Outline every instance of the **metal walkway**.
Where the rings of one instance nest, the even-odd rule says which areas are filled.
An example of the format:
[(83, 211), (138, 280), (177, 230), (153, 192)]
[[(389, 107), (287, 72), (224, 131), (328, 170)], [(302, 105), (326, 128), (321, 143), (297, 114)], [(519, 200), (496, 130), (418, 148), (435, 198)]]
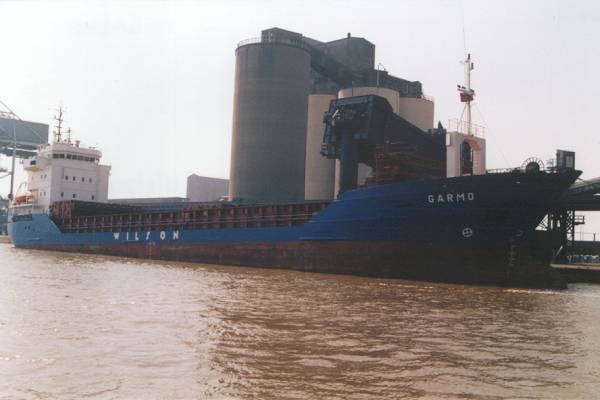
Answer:
[(586, 211), (600, 211), (600, 177), (591, 179), (581, 179), (572, 185), (568, 190), (566, 194), (556, 206), (555, 210), (547, 215), (540, 224), (537, 230), (542, 230), (546, 231), (551, 235), (547, 238), (552, 248), (553, 258), (554, 262), (568, 263), (568, 256), (582, 250), (577, 245), (575, 227), (585, 224), (585, 216), (575, 213)]
[(566, 196), (563, 200), (564, 208), (569, 210), (578, 211), (600, 211), (600, 177), (590, 179), (580, 180), (572, 185), (569, 189)]

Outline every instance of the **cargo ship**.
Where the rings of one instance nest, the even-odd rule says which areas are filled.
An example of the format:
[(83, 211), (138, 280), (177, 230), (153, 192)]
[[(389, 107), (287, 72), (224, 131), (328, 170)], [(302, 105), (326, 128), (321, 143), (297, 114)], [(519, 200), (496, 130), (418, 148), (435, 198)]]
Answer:
[[(16, 247), (202, 263), (281, 268), (315, 272), (501, 285), (550, 286), (555, 284), (545, 265), (531, 261), (523, 249), (543, 217), (549, 213), (580, 174), (571, 163), (559, 163), (547, 170), (534, 160), (521, 167), (492, 172), (485, 169), (485, 140), (474, 131), (478, 128), (470, 122), (470, 108), (463, 129), (447, 130), (443, 127), (423, 131), (395, 113), (386, 98), (372, 94), (331, 100), (326, 116), (321, 156), (339, 161), (339, 195), (332, 201), (252, 203), (231, 201), (204, 203), (182, 203), (177, 209), (108, 203), (108, 182), (110, 167), (100, 163), (102, 153), (97, 149), (84, 147), (68, 138), (63, 139), (60, 116), (54, 142), (41, 147), (37, 155), (23, 161), (29, 181), (11, 205), (8, 226), (9, 236)], [(357, 186), (357, 176), (360, 163), (373, 167), (373, 174), (362, 184)], [(468, 86), (459, 87), (462, 101), (470, 105), (474, 91)]]

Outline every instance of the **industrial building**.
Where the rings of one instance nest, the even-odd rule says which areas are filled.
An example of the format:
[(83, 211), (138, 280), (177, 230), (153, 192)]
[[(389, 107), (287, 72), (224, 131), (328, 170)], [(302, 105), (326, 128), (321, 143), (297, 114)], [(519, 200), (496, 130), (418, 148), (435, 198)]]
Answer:
[[(424, 96), (421, 83), (398, 78), (375, 66), (375, 45), (367, 40), (350, 34), (344, 38), (328, 42), (322, 42), (294, 32), (273, 28), (262, 31), (261, 37), (240, 42), (236, 50), (236, 63), (232, 136), (232, 149), (229, 193), (231, 200), (238, 202), (284, 202), (310, 200), (332, 200), (337, 194), (339, 171), (336, 171), (336, 161), (320, 155), (324, 130), (323, 117), (333, 99), (369, 94), (376, 94), (387, 99), (395, 113), (422, 130), (434, 128), (434, 105), (432, 100)], [(361, 165), (357, 183), (364, 181), (371, 169)]]
[(187, 184), (186, 197), (191, 202), (209, 202), (218, 200), (228, 195), (229, 189), (229, 180), (225, 179), (200, 176), (196, 174), (193, 174), (187, 177)]
[(4, 112), (0, 110), (0, 154), (10, 157), (12, 157), (14, 148), (17, 157), (21, 158), (30, 156), (35, 154), (38, 146), (48, 142), (49, 125), (45, 124), (21, 120), (15, 115), (8, 112)]

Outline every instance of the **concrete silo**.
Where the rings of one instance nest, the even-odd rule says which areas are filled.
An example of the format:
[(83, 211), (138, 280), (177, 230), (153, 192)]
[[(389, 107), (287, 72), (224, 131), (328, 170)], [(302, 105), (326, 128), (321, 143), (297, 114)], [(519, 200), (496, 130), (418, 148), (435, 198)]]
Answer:
[(425, 131), (434, 128), (434, 102), (426, 98), (400, 97), (399, 100), (399, 111), (396, 113), (414, 125)]
[(235, 201), (248, 202), (284, 202), (304, 200), (306, 140), (308, 99), (310, 84), (310, 54), (301, 41), (267, 40), (239, 45), (236, 51), (236, 62), (232, 138), (232, 150), (230, 180), (230, 198)]
[(320, 154), (325, 126), (323, 119), (323, 115), (329, 108), (329, 104), (331, 100), (336, 98), (335, 94), (310, 94), (308, 102), (308, 116), (306, 148), (306, 159), (305, 196), (306, 200), (330, 200), (335, 198), (334, 188), (335, 180), (335, 160), (326, 158)]

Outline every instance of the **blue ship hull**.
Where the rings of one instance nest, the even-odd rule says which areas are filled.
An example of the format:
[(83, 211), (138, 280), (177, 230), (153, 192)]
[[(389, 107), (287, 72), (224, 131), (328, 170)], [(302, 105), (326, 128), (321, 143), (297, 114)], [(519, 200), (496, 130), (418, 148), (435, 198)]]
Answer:
[(316, 215), (306, 225), (291, 227), (143, 230), (109, 232), (63, 233), (47, 213), (13, 217), (8, 226), (10, 238), (17, 247), (116, 255), (157, 259), (295, 269), (309, 271), (478, 283), (511, 284), (513, 270), (518, 270), (519, 256), (516, 251), (529, 237), (545, 214), (551, 211), (559, 198), (579, 175), (579, 171), (565, 171), (558, 173), (527, 173), (515, 172), (398, 183), (358, 189), (347, 192)]

